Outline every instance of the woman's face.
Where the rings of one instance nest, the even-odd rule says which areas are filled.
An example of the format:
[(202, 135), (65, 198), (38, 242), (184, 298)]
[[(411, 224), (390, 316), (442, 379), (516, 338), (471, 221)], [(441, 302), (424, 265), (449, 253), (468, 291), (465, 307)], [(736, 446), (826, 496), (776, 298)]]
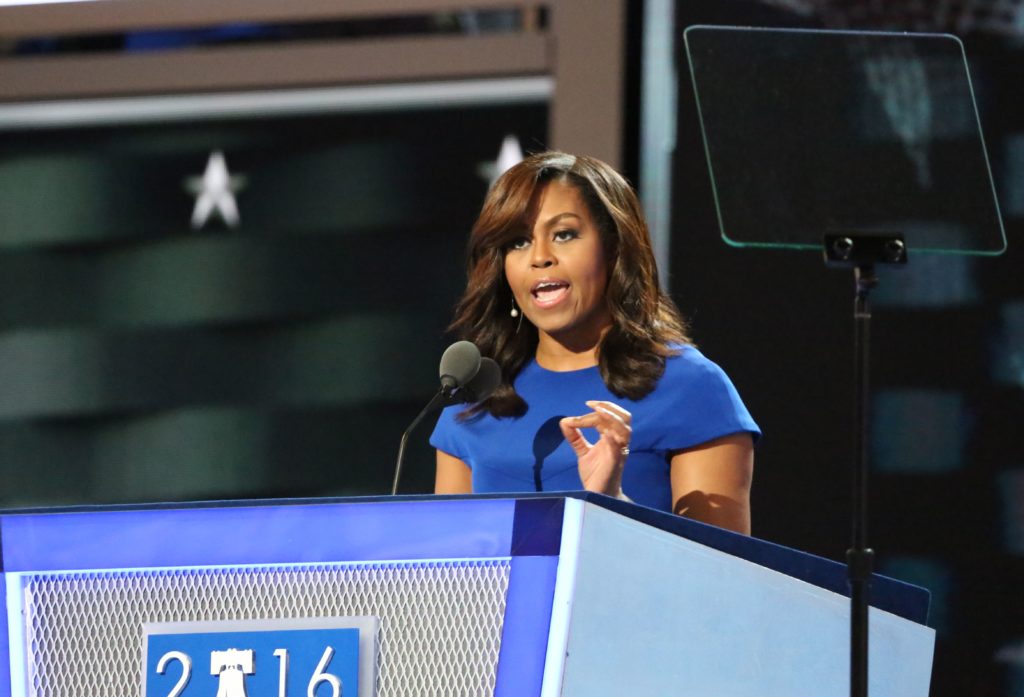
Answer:
[(539, 331), (565, 344), (595, 345), (601, 334), (612, 322), (605, 300), (608, 272), (604, 249), (599, 230), (579, 192), (573, 185), (556, 180), (548, 183), (538, 192), (535, 204), (536, 216), (526, 236), (512, 242), (505, 255), (504, 267), (506, 277), (518, 306)]

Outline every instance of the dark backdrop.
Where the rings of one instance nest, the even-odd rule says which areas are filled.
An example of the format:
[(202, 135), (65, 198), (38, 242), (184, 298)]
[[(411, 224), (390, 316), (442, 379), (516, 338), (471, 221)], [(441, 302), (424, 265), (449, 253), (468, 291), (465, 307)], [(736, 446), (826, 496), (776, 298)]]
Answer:
[[(872, 345), (873, 414), (870, 543), (878, 552), (880, 570), (932, 590), (931, 624), (939, 632), (932, 696), (1024, 695), (1020, 657), (1024, 630), (1024, 611), (1017, 597), (1023, 582), (1020, 468), (1024, 459), (1021, 300), (1020, 206), (1007, 205), (1022, 185), (1019, 142), (1024, 123), (1016, 95), (1022, 83), (1021, 50), (998, 36), (975, 32), (965, 40), (1006, 224), (1010, 252), (1002, 257), (981, 260), (918, 255), (904, 271), (884, 271), (875, 302)], [(702, 349), (729, 372), (766, 434), (758, 449), (753, 503), (755, 535), (842, 560), (850, 539), (850, 477), (853, 439), (852, 328), (852, 274), (825, 268), (819, 253), (728, 248), (720, 239), (681, 34), (691, 24), (823, 27), (823, 21), (748, 2), (677, 2), (677, 64), (680, 70), (678, 136), (673, 175), (671, 287)]]

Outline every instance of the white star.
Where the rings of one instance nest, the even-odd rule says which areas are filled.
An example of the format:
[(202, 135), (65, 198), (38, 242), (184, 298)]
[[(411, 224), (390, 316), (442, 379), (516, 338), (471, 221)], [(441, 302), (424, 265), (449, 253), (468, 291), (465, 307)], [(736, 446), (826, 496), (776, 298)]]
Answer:
[(518, 138), (513, 135), (507, 135), (503, 141), (496, 161), (481, 163), (478, 167), (478, 174), (482, 177), (488, 179), (490, 185), (506, 171), (524, 159), (523, 153)]
[(240, 223), (240, 217), (234, 194), (245, 185), (245, 177), (230, 175), (222, 152), (218, 150), (211, 153), (202, 177), (189, 177), (186, 183), (186, 188), (197, 197), (193, 211), (191, 225), (193, 229), (201, 229), (207, 222), (215, 210), (229, 227), (235, 227)]

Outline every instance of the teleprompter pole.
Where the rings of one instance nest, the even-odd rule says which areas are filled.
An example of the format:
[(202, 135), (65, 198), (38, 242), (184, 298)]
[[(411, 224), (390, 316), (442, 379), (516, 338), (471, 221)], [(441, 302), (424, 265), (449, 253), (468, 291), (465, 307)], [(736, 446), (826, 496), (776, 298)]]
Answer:
[(870, 331), (871, 325), (870, 292), (878, 283), (873, 264), (860, 264), (854, 267), (855, 290), (854, 305), (854, 386), (855, 452), (852, 483), (852, 543), (847, 552), (848, 579), (851, 593), (850, 662), (850, 697), (868, 697), (868, 686), (869, 593), (874, 553), (868, 546), (868, 449), (870, 440), (869, 421), (870, 379)]
[(826, 235), (824, 242), (825, 260), (828, 265), (853, 269), (854, 277), (854, 447), (852, 489), (852, 545), (847, 551), (847, 572), (850, 589), (850, 697), (868, 697), (869, 615), (870, 583), (875, 553), (868, 546), (869, 459), (868, 452), (870, 437), (870, 333), (871, 323), (870, 292), (878, 283), (875, 264), (906, 265), (907, 253), (902, 236), (897, 234), (844, 234)]

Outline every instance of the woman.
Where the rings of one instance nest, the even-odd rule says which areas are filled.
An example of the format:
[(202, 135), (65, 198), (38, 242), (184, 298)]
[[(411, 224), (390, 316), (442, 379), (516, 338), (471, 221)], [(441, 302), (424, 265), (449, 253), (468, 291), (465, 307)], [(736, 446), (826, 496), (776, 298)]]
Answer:
[(452, 328), (498, 362), (504, 381), (489, 399), (471, 408), (451, 407), (444, 411), (430, 440), (437, 450), (436, 493), (587, 490), (624, 498), (747, 534), (750, 530), (749, 492), (753, 466), (753, 442), (760, 432), (725, 374), (690, 345), (674, 303), (660, 289), (649, 236), (636, 195), (626, 181), (607, 164), (591, 158), (551, 152), (531, 156), (502, 175), (490, 190), (469, 239), (468, 286), (458, 306)]

